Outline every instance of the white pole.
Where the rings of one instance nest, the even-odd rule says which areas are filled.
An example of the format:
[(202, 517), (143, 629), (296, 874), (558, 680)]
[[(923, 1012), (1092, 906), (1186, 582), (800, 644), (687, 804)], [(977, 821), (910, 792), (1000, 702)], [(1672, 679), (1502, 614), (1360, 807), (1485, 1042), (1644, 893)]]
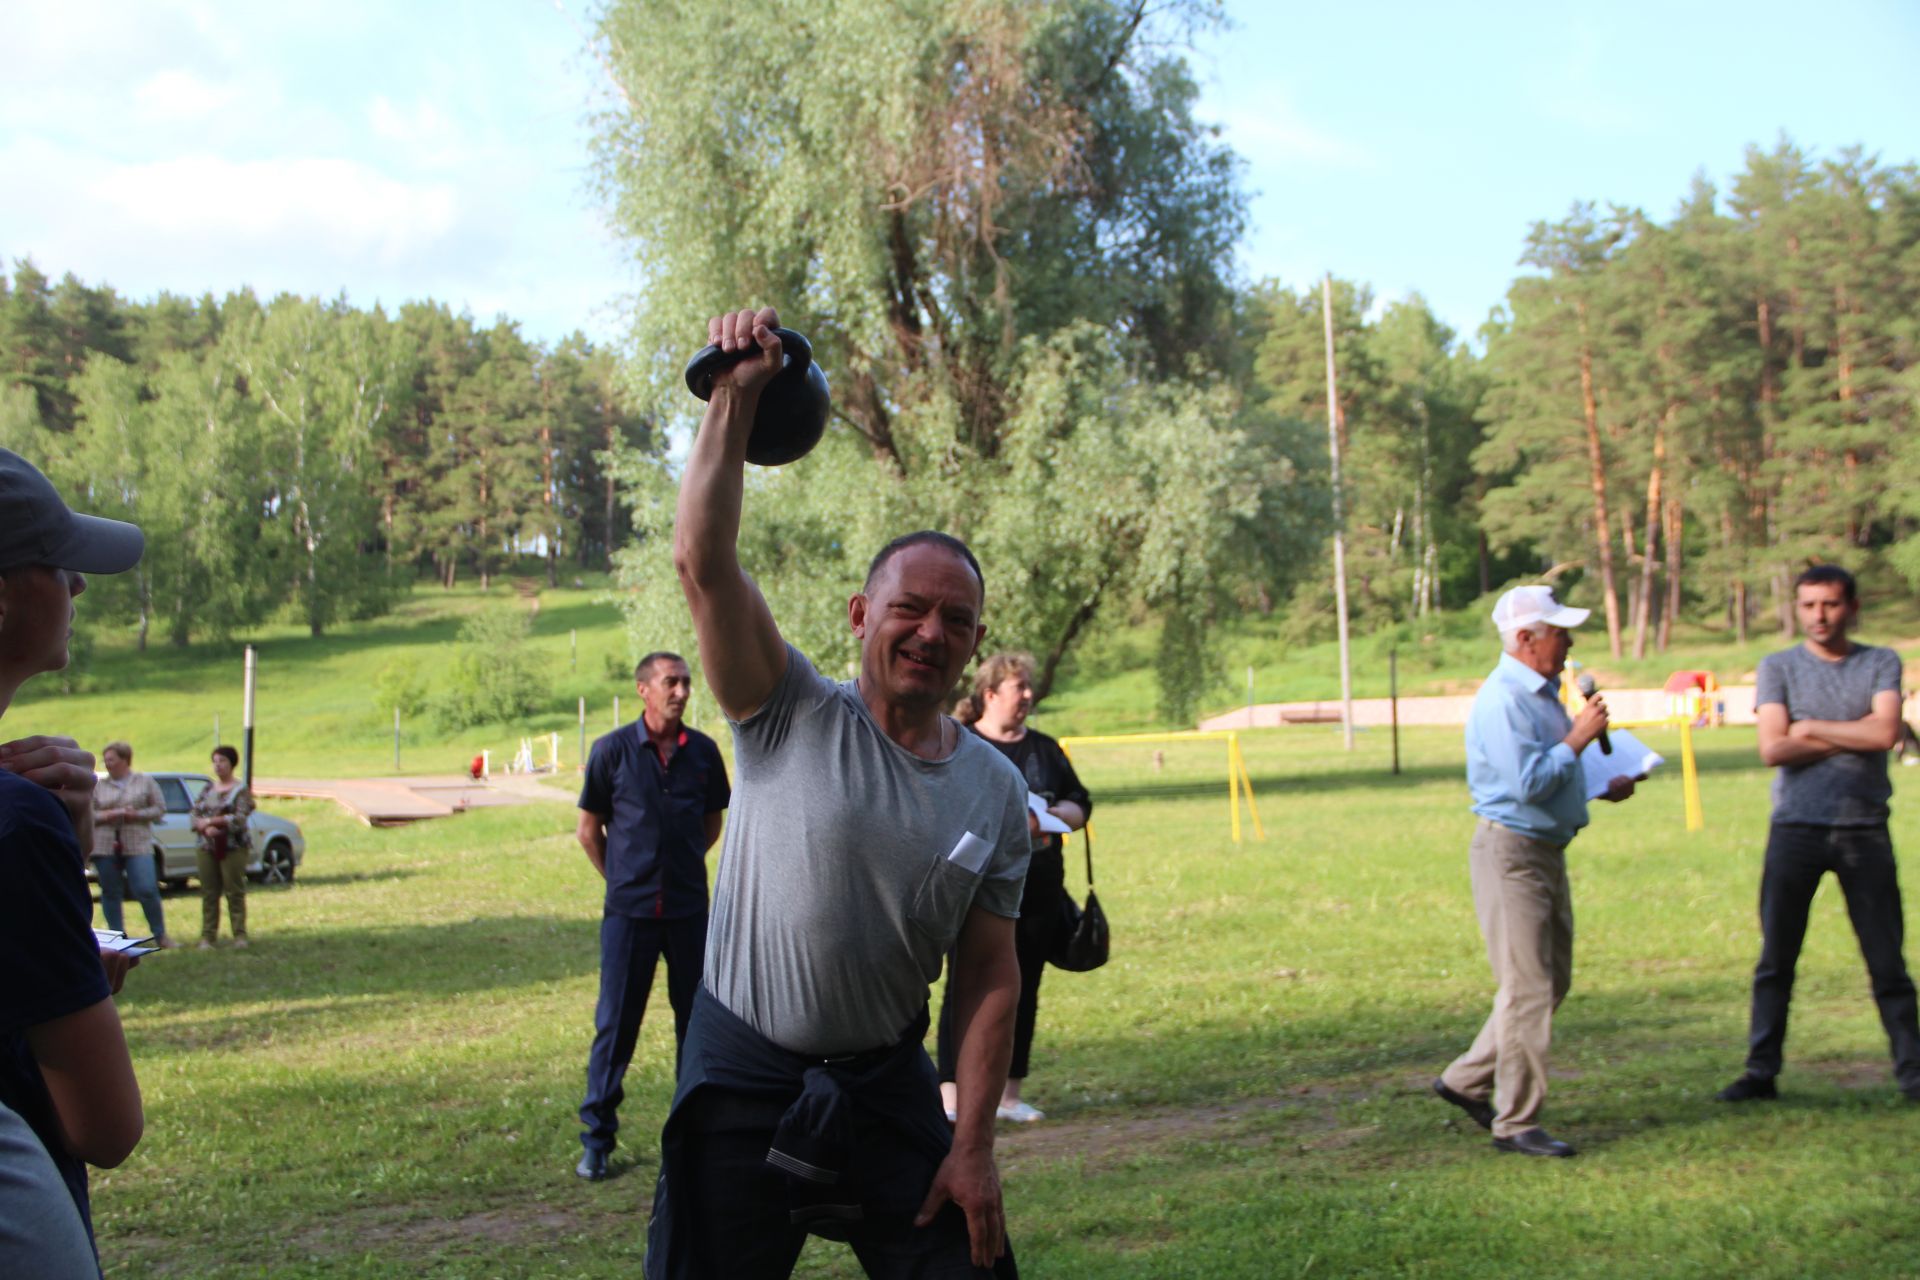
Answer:
[(254, 780), (255, 697), (256, 685), (256, 654), (253, 645), (248, 645), (245, 649), (243, 726), (245, 757), (245, 783), (251, 793)]
[(1331, 297), (1331, 272), (1323, 276), (1323, 304), (1333, 519), (1333, 547), (1342, 704), (1342, 725), (1345, 750), (1353, 751), (1354, 743), (1347, 591), (1344, 563), (1344, 516), (1340, 463), (1339, 412), (1337, 396)]

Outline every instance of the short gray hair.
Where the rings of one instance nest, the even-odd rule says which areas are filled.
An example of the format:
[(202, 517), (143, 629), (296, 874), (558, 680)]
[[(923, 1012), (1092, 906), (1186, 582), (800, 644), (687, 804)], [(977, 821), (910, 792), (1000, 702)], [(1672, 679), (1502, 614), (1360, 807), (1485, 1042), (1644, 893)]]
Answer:
[(1519, 636), (1524, 633), (1539, 637), (1548, 624), (1540, 623), (1531, 623), (1519, 627), (1501, 631), (1500, 634), (1504, 653), (1511, 653), (1516, 650)]

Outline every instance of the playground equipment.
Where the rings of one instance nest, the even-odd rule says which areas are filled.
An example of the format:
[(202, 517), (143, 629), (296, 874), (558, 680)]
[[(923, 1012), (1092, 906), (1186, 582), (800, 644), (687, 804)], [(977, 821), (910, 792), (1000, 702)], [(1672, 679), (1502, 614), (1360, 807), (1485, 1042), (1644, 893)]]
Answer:
[(544, 740), (547, 750), (547, 761), (543, 764), (535, 762), (534, 743), (543, 739), (522, 737), (516, 754), (506, 772), (527, 774), (542, 773), (556, 773), (559, 769), (559, 734), (555, 732), (547, 735)]
[(1687, 718), (1697, 727), (1718, 727), (1724, 723), (1725, 709), (1724, 701), (1716, 697), (1720, 690), (1719, 682), (1711, 672), (1682, 670), (1671, 673), (1662, 689), (1667, 694), (1669, 716)]

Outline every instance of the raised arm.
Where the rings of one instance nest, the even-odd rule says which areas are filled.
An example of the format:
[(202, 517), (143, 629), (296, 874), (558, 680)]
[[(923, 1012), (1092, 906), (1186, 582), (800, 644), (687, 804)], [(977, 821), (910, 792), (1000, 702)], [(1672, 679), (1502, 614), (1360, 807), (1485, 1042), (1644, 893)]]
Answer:
[(762, 389), (782, 365), (782, 347), (771, 331), (779, 323), (774, 309), (720, 315), (709, 320), (709, 339), (726, 351), (758, 350), (714, 376), (712, 394), (687, 463), (677, 504), (673, 559), (693, 618), (706, 679), (725, 715), (737, 721), (749, 717), (767, 701), (786, 669), (786, 648), (760, 589), (740, 566), (737, 552), (746, 448)]

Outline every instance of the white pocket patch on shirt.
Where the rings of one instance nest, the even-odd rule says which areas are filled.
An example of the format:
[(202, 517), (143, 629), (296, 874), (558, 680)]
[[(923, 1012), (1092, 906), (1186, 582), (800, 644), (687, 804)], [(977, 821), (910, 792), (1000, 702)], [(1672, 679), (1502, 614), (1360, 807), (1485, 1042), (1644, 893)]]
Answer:
[(979, 873), (984, 871), (992, 851), (992, 845), (970, 832), (965, 832), (946, 859), (971, 873)]

